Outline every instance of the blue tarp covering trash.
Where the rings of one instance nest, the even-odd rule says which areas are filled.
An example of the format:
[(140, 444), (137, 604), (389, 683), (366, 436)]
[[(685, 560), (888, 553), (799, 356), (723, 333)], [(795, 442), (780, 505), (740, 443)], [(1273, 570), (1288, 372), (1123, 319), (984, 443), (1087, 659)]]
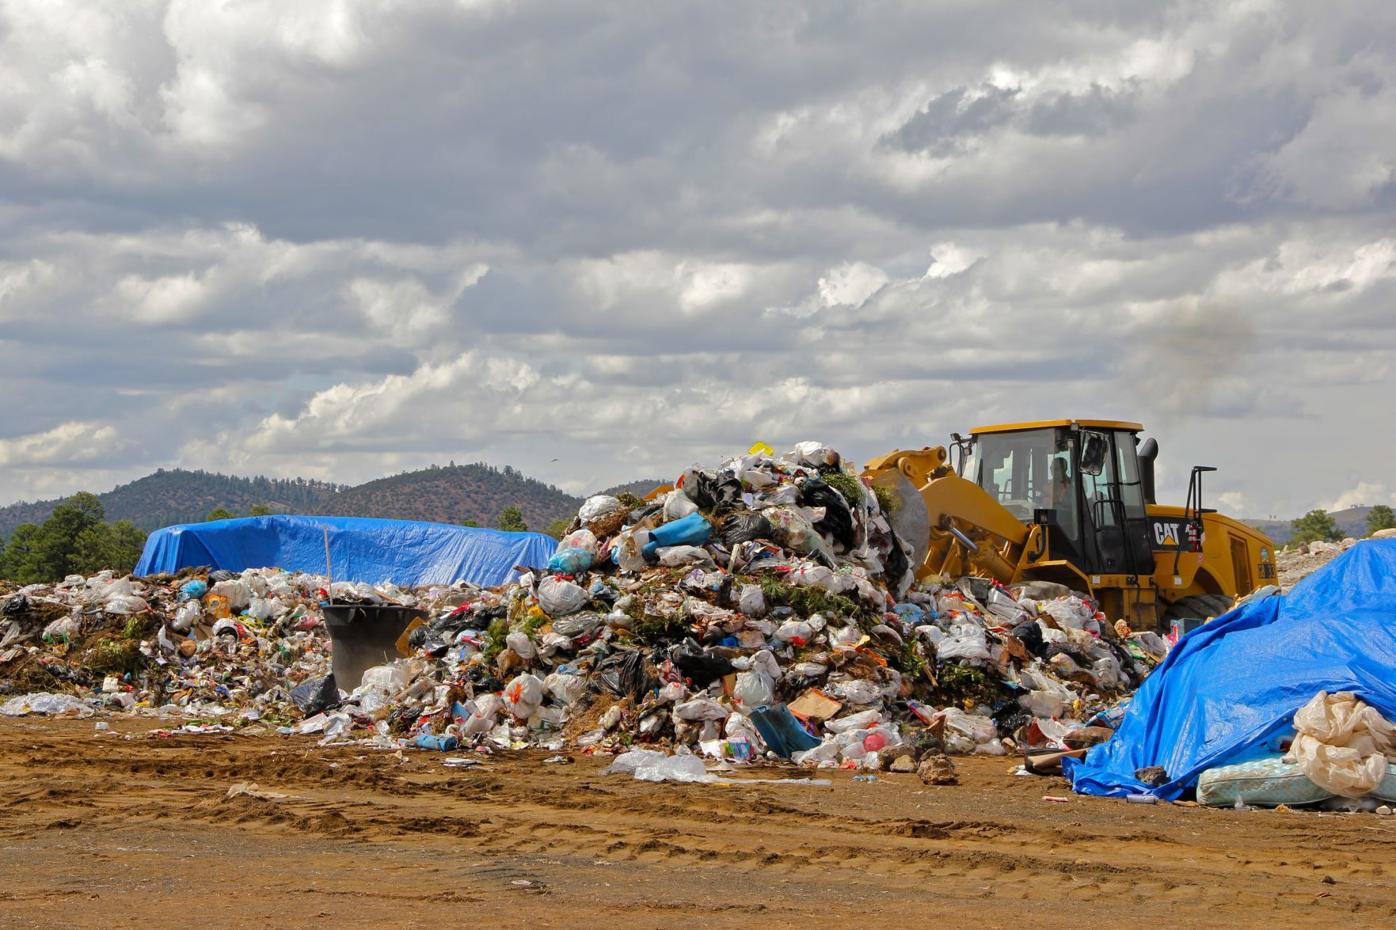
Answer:
[(142, 576), (200, 566), (237, 572), (249, 568), (277, 567), (292, 571), (324, 574), (326, 570), (325, 535), (327, 531), (334, 581), (391, 582), (401, 586), (447, 584), (462, 580), (485, 586), (504, 584), (518, 577), (514, 566), (543, 567), (556, 548), (556, 541), (541, 533), (520, 533), (434, 523), (367, 518), (273, 515), (166, 527), (150, 534), (134, 574)]
[[(1065, 771), (1077, 792), (1108, 797), (1147, 793), (1173, 800), (1195, 786), (1200, 773), (1215, 766), (1240, 762), (1264, 753), (1267, 743), (1292, 729), (1294, 713), (1319, 692), (1351, 691), (1390, 720), (1396, 720), (1396, 540), (1370, 540), (1359, 544), (1298, 584), (1288, 595), (1248, 603), (1184, 636), (1137, 692), (1112, 739), (1092, 750), (1083, 761), (1066, 760)], [(1170, 781), (1152, 788), (1135, 779), (1137, 769), (1162, 765)]]

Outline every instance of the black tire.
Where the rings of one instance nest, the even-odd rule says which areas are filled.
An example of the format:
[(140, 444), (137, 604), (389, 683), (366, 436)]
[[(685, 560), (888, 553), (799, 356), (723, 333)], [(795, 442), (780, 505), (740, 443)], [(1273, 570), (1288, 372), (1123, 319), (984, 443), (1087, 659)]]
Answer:
[(1183, 598), (1168, 607), (1164, 614), (1164, 624), (1166, 628), (1172, 620), (1193, 618), (1204, 620), (1220, 616), (1230, 610), (1233, 604), (1233, 599), (1219, 595), (1195, 595)]

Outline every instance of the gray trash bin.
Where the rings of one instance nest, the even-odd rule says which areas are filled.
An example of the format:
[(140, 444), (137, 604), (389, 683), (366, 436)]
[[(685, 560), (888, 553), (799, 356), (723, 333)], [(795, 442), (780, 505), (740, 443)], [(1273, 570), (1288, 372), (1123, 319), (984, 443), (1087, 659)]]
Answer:
[(346, 692), (353, 691), (361, 682), (364, 671), (371, 667), (384, 664), (400, 657), (395, 644), (409, 624), (416, 618), (426, 619), (430, 615), (424, 610), (395, 605), (337, 604), (332, 602), (320, 605), (331, 640), (333, 670), (337, 685)]

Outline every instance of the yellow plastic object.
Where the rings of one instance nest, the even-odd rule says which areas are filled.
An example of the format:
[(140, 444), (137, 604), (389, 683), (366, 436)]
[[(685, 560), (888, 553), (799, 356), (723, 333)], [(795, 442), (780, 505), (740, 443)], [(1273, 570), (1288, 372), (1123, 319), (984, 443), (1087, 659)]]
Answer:
[(761, 441), (756, 441), (749, 449), (747, 454), (751, 455), (760, 454), (771, 456), (775, 456), (775, 451), (771, 446), (766, 443)]
[(204, 606), (214, 619), (231, 619), (232, 613), (229, 599), (225, 596), (217, 594), (207, 594), (204, 599)]

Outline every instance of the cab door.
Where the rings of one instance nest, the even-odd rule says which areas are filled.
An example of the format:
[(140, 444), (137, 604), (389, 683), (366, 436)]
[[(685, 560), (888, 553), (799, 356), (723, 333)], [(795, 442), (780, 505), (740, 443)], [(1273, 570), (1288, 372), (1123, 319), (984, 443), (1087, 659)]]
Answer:
[(1153, 555), (1149, 543), (1149, 525), (1133, 437), (1128, 432), (1084, 430), (1081, 436), (1079, 473), (1084, 535), (1091, 543), (1087, 546), (1090, 571), (1100, 573), (1153, 573)]

